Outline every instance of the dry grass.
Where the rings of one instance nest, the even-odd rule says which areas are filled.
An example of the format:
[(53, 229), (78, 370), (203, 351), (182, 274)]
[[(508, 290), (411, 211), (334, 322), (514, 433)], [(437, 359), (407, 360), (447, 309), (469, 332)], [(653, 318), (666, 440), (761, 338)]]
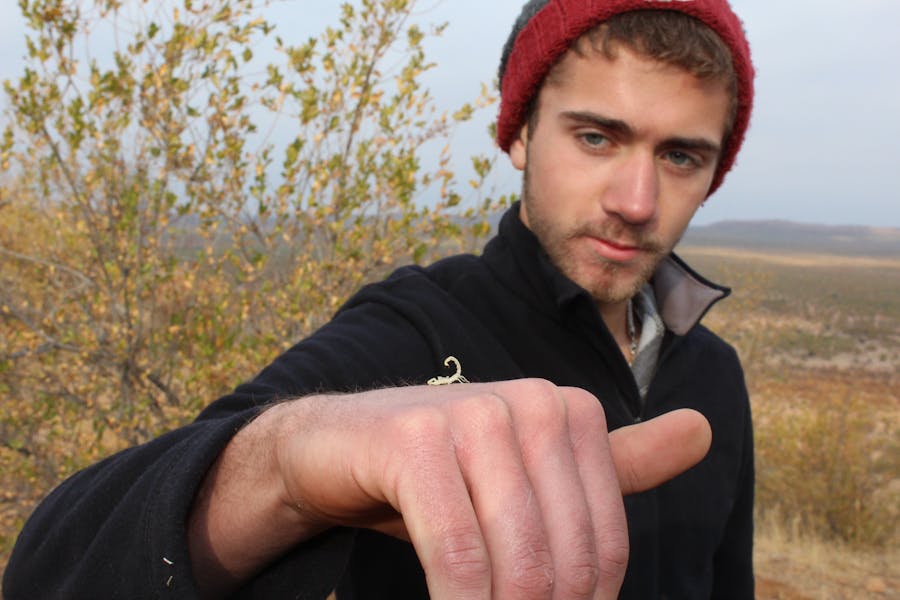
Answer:
[(829, 600), (882, 599), (897, 598), (900, 593), (900, 551), (896, 547), (880, 551), (867, 551), (851, 548), (785, 529), (780, 523), (773, 521), (760, 521), (757, 526), (755, 549), (755, 564), (757, 575), (757, 598), (767, 600)]
[(791, 377), (777, 384), (766, 382), (767, 392), (754, 394), (754, 405), (761, 408), (756, 414), (758, 479), (757, 526), (755, 557), (759, 598), (788, 600), (819, 599), (896, 598), (900, 592), (900, 549), (897, 524), (900, 505), (900, 473), (898, 468), (897, 429), (900, 422), (895, 386), (874, 384), (887, 378), (859, 376), (862, 385), (849, 394), (846, 382), (834, 382), (819, 370), (817, 379)]
[(818, 370), (806, 372), (796, 371), (782, 381), (756, 381), (752, 387), (756, 434), (757, 506), (760, 517), (780, 520), (785, 528), (825, 540), (852, 545), (861, 549), (892, 547), (900, 542), (900, 399), (890, 392), (898, 387), (892, 378), (856, 373), (852, 376), (834, 372)]

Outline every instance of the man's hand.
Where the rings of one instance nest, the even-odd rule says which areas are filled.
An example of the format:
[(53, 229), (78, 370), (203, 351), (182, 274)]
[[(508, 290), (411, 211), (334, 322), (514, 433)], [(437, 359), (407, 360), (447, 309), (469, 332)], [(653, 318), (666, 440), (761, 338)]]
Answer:
[(352, 395), (310, 397), (272, 407), (236, 436), (205, 483), (191, 520), (191, 552), (201, 584), (243, 580), (290, 547), (327, 528), (339, 525), (371, 528), (410, 540), (417, 550), (433, 598), (616, 598), (628, 559), (627, 527), (621, 495), (654, 487), (698, 462), (708, 450), (711, 436), (706, 420), (694, 411), (681, 411), (609, 434), (599, 400), (583, 390), (557, 387), (545, 381), (522, 380), (498, 383), (388, 389)]

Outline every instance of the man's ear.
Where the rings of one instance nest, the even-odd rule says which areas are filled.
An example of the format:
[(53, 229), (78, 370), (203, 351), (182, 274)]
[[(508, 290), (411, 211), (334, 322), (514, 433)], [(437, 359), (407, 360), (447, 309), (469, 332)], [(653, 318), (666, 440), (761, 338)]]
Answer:
[(526, 163), (528, 136), (528, 126), (526, 123), (521, 129), (518, 137), (512, 143), (509, 150), (509, 154), (512, 165), (519, 170), (524, 171)]

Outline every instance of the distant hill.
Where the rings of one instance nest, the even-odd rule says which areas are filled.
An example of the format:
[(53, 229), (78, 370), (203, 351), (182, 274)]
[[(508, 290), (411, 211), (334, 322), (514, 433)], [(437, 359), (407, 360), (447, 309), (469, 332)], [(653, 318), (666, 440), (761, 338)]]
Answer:
[(725, 221), (714, 224), (690, 227), (681, 242), (681, 246), (721, 246), (760, 250), (773, 250), (854, 256), (872, 256), (900, 258), (900, 228), (882, 228), (859, 226), (836, 226), (805, 224), (786, 221)]

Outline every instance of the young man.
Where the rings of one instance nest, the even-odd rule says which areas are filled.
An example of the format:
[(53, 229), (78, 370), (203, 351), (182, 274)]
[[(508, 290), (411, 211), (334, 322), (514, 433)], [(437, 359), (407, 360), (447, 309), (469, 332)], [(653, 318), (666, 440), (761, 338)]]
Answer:
[(724, 0), (533, 0), (526, 5), (503, 54), (498, 142), (524, 174), (523, 201), (508, 212), (482, 256), (455, 256), (424, 269), (406, 268), (356, 294), (327, 326), (283, 355), (251, 382), (210, 406), (195, 423), (100, 463), (64, 483), (39, 507), (21, 535), (4, 580), (5, 598), (62, 597), (323, 597), (336, 589), (338, 597), (539, 598), (752, 598), (752, 440), (749, 406), (736, 353), (697, 322), (728, 291), (704, 281), (670, 253), (699, 206), (721, 183), (736, 156), (749, 121), (753, 71), (741, 25)]

